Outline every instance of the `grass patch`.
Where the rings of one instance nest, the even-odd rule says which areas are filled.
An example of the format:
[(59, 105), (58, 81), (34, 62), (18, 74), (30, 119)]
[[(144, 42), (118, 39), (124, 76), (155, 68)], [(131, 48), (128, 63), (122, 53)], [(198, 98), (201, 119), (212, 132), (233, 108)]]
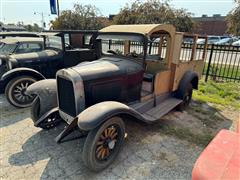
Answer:
[(217, 83), (209, 80), (207, 83), (206, 83), (202, 81), (199, 82), (199, 87), (197, 91), (194, 91), (193, 95), (193, 99), (201, 102), (208, 103), (212, 103), (216, 105), (220, 105), (224, 107), (228, 106), (232, 107), (237, 110), (240, 110), (240, 83), (232, 82), (225, 82)]
[(168, 125), (164, 125), (162, 128), (162, 132), (167, 135), (172, 135), (180, 139), (183, 139), (198, 145), (207, 146), (208, 144), (214, 137), (213, 135), (207, 133), (203, 134), (195, 134), (192, 132), (187, 128), (181, 128), (173, 127)]

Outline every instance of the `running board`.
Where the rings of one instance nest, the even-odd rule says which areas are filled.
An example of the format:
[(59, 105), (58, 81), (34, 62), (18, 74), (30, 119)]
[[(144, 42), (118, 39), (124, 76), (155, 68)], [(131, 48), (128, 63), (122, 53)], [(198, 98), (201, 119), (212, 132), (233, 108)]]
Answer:
[(144, 113), (143, 116), (146, 120), (152, 122), (150, 121), (155, 121), (160, 119), (161, 117), (165, 115), (173, 109), (182, 102), (182, 100), (175, 98), (171, 97), (173, 98), (169, 98), (165, 100), (161, 103), (155, 107)]

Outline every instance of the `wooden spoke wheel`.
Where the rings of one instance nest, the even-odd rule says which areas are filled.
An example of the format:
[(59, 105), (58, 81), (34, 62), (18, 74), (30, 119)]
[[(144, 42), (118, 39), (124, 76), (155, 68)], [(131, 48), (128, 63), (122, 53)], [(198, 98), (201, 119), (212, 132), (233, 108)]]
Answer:
[(106, 160), (110, 155), (113, 151), (118, 139), (118, 127), (114, 126), (110, 126), (104, 130), (97, 143), (96, 151), (96, 155), (98, 160)]
[(27, 88), (33, 83), (36, 82), (36, 79), (32, 77), (28, 76), (18, 76), (20, 77), (13, 78), (7, 85), (5, 90), (5, 94), (9, 103), (16, 107), (21, 108), (23, 108), (31, 106), (32, 103), (35, 98), (35, 96), (33, 95), (28, 95), (25, 93)]
[(113, 117), (108, 120), (101, 125), (89, 132), (86, 141), (84, 145), (83, 154), (83, 159), (86, 166), (90, 169), (94, 171), (98, 171), (103, 169), (110, 165), (118, 154), (124, 140), (125, 132), (125, 127), (124, 123), (121, 118), (117, 117)]

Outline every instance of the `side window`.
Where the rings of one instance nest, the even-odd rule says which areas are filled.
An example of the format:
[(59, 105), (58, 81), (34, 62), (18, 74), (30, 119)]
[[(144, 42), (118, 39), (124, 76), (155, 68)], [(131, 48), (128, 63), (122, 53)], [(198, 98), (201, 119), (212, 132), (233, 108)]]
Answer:
[(43, 49), (41, 44), (37, 43), (29, 43), (28, 46), (29, 44), (28, 48), (30, 52), (37, 52), (42, 50)]
[(90, 43), (92, 35), (86, 35), (82, 38), (84, 39), (84, 45), (90, 45)]
[(170, 38), (168, 34), (161, 34), (157, 35), (157, 38), (153, 38), (148, 44), (148, 59), (151, 60), (159, 60), (163, 62), (165, 61), (166, 62), (167, 55), (168, 49), (169, 38)]
[(183, 36), (182, 44), (181, 46), (180, 57), (180, 61), (183, 62), (188, 62), (192, 60), (193, 58), (193, 49), (194, 37), (192, 36)]
[(38, 43), (23, 43), (19, 45), (16, 51), (16, 53), (24, 53), (37, 52), (42, 50), (42, 45)]
[(188, 62), (194, 60), (204, 60), (205, 56), (205, 44), (206, 40), (205, 37), (190, 36), (191, 35), (186, 36), (186, 35), (182, 37), (184, 38), (183, 39), (180, 54), (180, 61), (183, 62)]
[(16, 51), (16, 53), (26, 53), (27, 51), (27, 47), (28, 47), (27, 43), (23, 43), (19, 45)]
[(65, 43), (69, 45), (70, 43), (70, 39), (69, 34), (64, 34), (64, 39)]

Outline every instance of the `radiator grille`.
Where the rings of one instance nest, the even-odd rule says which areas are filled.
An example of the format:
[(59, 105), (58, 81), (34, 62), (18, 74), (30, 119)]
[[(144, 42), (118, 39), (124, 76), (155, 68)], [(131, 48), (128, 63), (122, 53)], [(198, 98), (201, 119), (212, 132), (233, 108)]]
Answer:
[(75, 101), (74, 90), (72, 82), (63, 78), (59, 77), (57, 77), (58, 94), (59, 108), (62, 111), (66, 113), (71, 116), (75, 117), (76, 115), (76, 110)]

